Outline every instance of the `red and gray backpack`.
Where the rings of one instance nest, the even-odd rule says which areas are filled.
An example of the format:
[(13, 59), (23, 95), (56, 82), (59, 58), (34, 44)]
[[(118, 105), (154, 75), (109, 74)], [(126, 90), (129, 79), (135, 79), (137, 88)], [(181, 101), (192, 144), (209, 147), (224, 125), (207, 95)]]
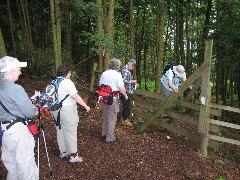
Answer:
[(101, 86), (94, 91), (94, 99), (98, 101), (99, 102), (103, 102), (105, 104), (112, 105), (113, 101), (113, 92), (111, 87), (107, 85), (102, 84)]

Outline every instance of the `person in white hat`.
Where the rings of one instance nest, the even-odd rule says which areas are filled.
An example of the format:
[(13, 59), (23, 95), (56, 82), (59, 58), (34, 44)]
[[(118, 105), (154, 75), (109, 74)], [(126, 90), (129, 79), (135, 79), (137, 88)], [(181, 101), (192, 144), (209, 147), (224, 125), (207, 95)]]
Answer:
[(34, 150), (35, 144), (33, 135), (32, 135), (24, 121), (25, 118), (32, 118), (36, 113), (37, 115), (37, 110), (32, 103), (32, 102), (25, 91), (21, 85), (15, 84), (21, 74), (21, 67), (26, 67), (28, 63), (24, 62), (20, 62), (15, 58), (7, 56), (0, 59), (0, 114), (0, 124), (2, 128), (3, 132), (2, 141), (2, 161), (8, 171), (7, 180), (39, 180), (39, 170), (36, 164), (34, 154)]
[[(186, 77), (185, 68), (181, 65), (176, 65), (178, 66), (174, 66), (165, 72), (162, 77), (160, 81), (161, 81), (160, 86), (162, 93), (164, 96), (168, 96), (173, 93), (178, 93), (178, 88), (180, 84), (181, 81), (185, 82), (187, 78)], [(191, 89), (190, 85), (189, 88)]]

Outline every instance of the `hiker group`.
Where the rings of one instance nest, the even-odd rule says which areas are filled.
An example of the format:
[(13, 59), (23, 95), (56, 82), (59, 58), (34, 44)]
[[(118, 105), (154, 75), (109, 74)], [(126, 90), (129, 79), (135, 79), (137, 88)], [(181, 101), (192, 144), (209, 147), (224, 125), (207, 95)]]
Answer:
[[(47, 112), (50, 111), (55, 120), (57, 135), (57, 141), (59, 149), (59, 158), (69, 157), (69, 163), (81, 163), (84, 159), (78, 154), (77, 141), (77, 130), (79, 119), (77, 108), (77, 104), (83, 106), (88, 113), (90, 108), (79, 95), (75, 85), (71, 79), (70, 80), (73, 69), (70, 65), (61, 65), (57, 71), (57, 76), (58, 80), (54, 80), (43, 94), (36, 92), (30, 99), (23, 87), (15, 83), (21, 74), (21, 68), (27, 66), (27, 62), (20, 62), (15, 58), (7, 56), (0, 59), (0, 124), (0, 139), (2, 155), (1, 159), (8, 171), (7, 180), (13, 180), (17, 179), (24, 180), (28, 179), (35, 180), (39, 180), (39, 168), (36, 163), (34, 153), (35, 142), (33, 134), (37, 136), (37, 133), (33, 131), (26, 119), (31, 119), (43, 110)], [(122, 105), (122, 124), (128, 126), (133, 124), (130, 119), (131, 111), (131, 104), (134, 92), (138, 81), (133, 79), (132, 72), (137, 63), (135, 59), (129, 59), (126, 65), (121, 67), (121, 60), (113, 58), (110, 63), (110, 68), (102, 73), (99, 82), (99, 88), (95, 93), (96, 100), (100, 102), (103, 117), (101, 133), (100, 135), (106, 143), (113, 143), (117, 141), (115, 134), (115, 129), (120, 109), (119, 101)], [(161, 87), (163, 94), (167, 96), (174, 92), (177, 93), (180, 81), (186, 81), (186, 74), (183, 66), (179, 65), (166, 68), (161, 79)]]

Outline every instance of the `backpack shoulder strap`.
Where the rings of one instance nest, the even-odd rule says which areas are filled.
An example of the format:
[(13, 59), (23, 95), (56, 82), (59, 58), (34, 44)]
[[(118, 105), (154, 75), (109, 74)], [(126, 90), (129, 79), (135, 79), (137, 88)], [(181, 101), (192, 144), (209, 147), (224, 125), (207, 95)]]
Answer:
[(58, 92), (58, 88), (61, 81), (62, 82), (65, 78), (63, 76), (59, 76), (61, 77), (58, 77), (51, 82), (51, 83), (49, 84), (54, 85), (56, 92)]

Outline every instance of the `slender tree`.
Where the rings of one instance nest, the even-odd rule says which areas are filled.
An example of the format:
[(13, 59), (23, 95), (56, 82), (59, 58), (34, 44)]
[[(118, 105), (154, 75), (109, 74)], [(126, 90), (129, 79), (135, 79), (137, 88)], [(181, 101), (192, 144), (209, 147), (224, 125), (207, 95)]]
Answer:
[[(108, 5), (107, 17), (106, 32), (108, 36), (111, 43), (113, 43), (114, 31), (114, 10), (115, 0), (109, 0)], [(112, 55), (112, 51), (109, 46), (108, 49), (106, 51), (106, 58), (104, 60), (104, 69), (108, 69), (110, 64), (110, 62)]]
[(7, 52), (6, 52), (4, 40), (2, 34), (1, 27), (0, 30), (0, 58), (1, 58), (7, 55)]
[(71, 32), (72, 34), (71, 29), (71, 17), (70, 4), (69, 0), (65, 0), (64, 2), (65, 6), (64, 5), (65, 17), (65, 31), (66, 35), (65, 52), (65, 57), (64, 59), (66, 63), (72, 64), (72, 41)]
[(60, 11), (60, 1), (58, 0), (50, 0), (51, 14), (52, 25), (53, 39), (54, 50), (55, 60), (55, 72), (58, 68), (62, 63), (61, 56), (61, 27), (60, 20), (61, 22)]
[(160, 92), (160, 80), (162, 72), (163, 66), (163, 52), (164, 46), (163, 48), (164, 42), (163, 36), (164, 32), (164, 5), (162, 0), (159, 0), (158, 2), (157, 19), (157, 47), (157, 64), (156, 69), (155, 86), (155, 92), (158, 93)]
[(9, 22), (11, 33), (12, 46), (13, 48), (14, 56), (17, 57), (15, 45), (15, 40), (13, 30), (12, 18), (10, 4), (9, 5), (9, 0), (7, 2), (7, 3), (8, 10)]
[[(102, 19), (103, 14), (103, 10), (102, 5), (103, 4), (102, 0), (96, 0), (96, 4), (98, 5), (99, 11), (98, 9), (97, 20), (97, 30), (100, 36), (104, 34), (103, 21), (103, 17)], [(104, 47), (100, 46), (98, 48), (99, 53), (98, 51), (98, 67), (97, 67), (99, 71), (103, 71), (103, 58), (105, 55), (104, 51)]]
[[(134, 23), (133, 8), (133, 0), (129, 0), (129, 21), (130, 27), (129, 25), (130, 29), (130, 58), (136, 58), (135, 51), (135, 28)], [(133, 78), (136, 79), (137, 77), (136, 72), (136, 68), (134, 68), (133, 73)]]

